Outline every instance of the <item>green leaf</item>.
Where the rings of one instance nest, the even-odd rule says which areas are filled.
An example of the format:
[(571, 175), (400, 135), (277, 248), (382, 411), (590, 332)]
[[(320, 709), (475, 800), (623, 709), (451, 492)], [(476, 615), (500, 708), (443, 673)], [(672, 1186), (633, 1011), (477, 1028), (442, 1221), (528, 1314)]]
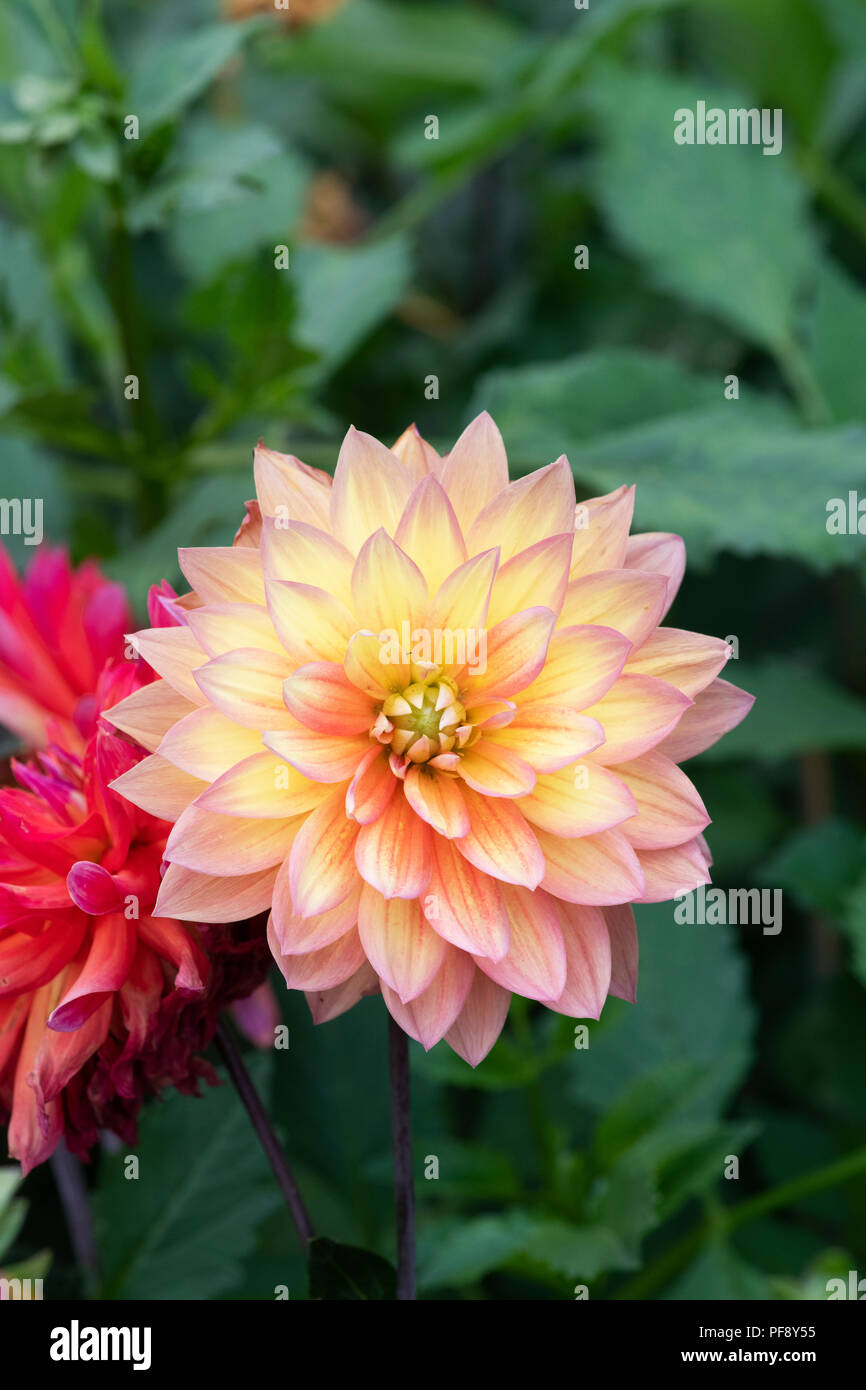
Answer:
[(723, 400), (723, 380), (694, 375), (669, 358), (634, 349), (611, 349), (543, 363), (494, 370), (483, 377), (476, 390), (470, 415), (487, 409), (494, 417), (513, 455), (511, 462), (513, 472), (523, 472), (597, 437), (691, 410), (709, 409)]
[(830, 534), (827, 528), (830, 498), (847, 499), (848, 490), (866, 492), (866, 430), (856, 424), (809, 432), (787, 426), (774, 411), (769, 416), (733, 401), (716, 410), (671, 416), (575, 447), (568, 453), (575, 475), (603, 492), (627, 482), (637, 482), (636, 529), (674, 531), (684, 536), (692, 563), (706, 564), (720, 549), (741, 555), (792, 556), (823, 572), (841, 564), (863, 564), (862, 537), (856, 534)]
[(863, 876), (851, 894), (840, 923), (851, 944), (852, 950), (851, 968), (856, 978), (866, 987), (866, 876)]
[(738, 757), (755, 757), (764, 760), (782, 759), (817, 750), (836, 751), (866, 747), (866, 703), (819, 673), (794, 661), (778, 659), (753, 667), (740, 660), (726, 667), (726, 677), (756, 695), (755, 703), (747, 719), (701, 756), (705, 760), (715, 762)]
[(641, 956), (638, 1003), (611, 1008), (620, 1001), (609, 1000), (604, 1011), (613, 1015), (595, 1036), (586, 1052), (574, 1054), (579, 1061), (571, 1085), (575, 1098), (602, 1113), (638, 1082), (665, 1064), (690, 1064), (705, 1071), (704, 1083), (686, 1103), (683, 1114), (696, 1120), (715, 1119), (741, 1080), (750, 1062), (754, 1024), (752, 1008), (747, 998), (745, 965), (737, 950), (735, 934), (729, 928), (678, 924), (674, 919), (673, 903), (636, 907)]
[[(253, 1247), (256, 1225), (281, 1202), (267, 1162), (234, 1090), (228, 1084), (208, 1089), (199, 1099), (171, 1092), (144, 1112), (140, 1125), (140, 1141), (135, 1151), (141, 1168), (137, 1180), (124, 1177), (126, 1154), (104, 1155), (93, 1205), (103, 1282), (102, 1297), (118, 1299), (200, 1299), (213, 1297), (237, 1281), (243, 1259)], [(255, 1058), (251, 1070), (259, 1087), (267, 1079), (269, 1059)]]
[(631, 1267), (633, 1262), (618, 1236), (610, 1229), (599, 1226), (576, 1226), (553, 1217), (539, 1216), (519, 1210), (461, 1220), (451, 1218), (423, 1227), (419, 1241), (418, 1274), (419, 1287), (426, 1290), (474, 1283), (492, 1271), (517, 1261), (523, 1265), (540, 1266), (552, 1274), (568, 1280), (590, 1279), (607, 1269)]
[[(711, 1244), (699, 1255), (689, 1268), (662, 1297), (668, 1300), (702, 1300), (722, 1301), (737, 1300), (762, 1301), (771, 1297), (769, 1282), (764, 1275), (747, 1263), (727, 1244)], [(728, 1343), (720, 1343), (726, 1350)]]
[(393, 1300), (396, 1295), (396, 1272), (389, 1262), (375, 1253), (358, 1247), (340, 1244), (319, 1236), (310, 1243), (309, 1282), (309, 1295), (312, 1300)]
[(287, 47), (280, 59), (308, 75), (312, 70), (357, 85), (361, 79), (368, 94), (379, 84), (402, 84), (413, 89), (432, 86), (478, 88), (497, 81), (509, 56), (520, 51), (528, 36), (498, 14), (467, 7), (450, 6), (446, 17), (420, 4), (384, 3), (380, 0), (352, 0), (325, 26), (312, 28)]
[(208, 25), (176, 38), (169, 44), (160, 39), (147, 48), (133, 69), (126, 98), (128, 113), (138, 116), (143, 139), (160, 125), (174, 118), (201, 94), (245, 41), (254, 25), (242, 23)]
[(647, 71), (609, 67), (591, 89), (603, 144), (597, 179), (600, 203), (624, 249), (645, 262), (656, 284), (733, 327), (752, 340), (774, 349), (791, 340), (798, 294), (809, 278), (814, 248), (806, 214), (806, 192), (789, 158), (766, 156), (758, 145), (679, 145), (674, 140), (674, 113), (683, 107), (694, 110), (697, 99), (725, 110), (753, 105), (737, 93), (712, 89), (705, 81), (672, 80)]
[(328, 374), (340, 366), (358, 345), (392, 310), (404, 295), (410, 280), (410, 263), (408, 242), (401, 236), (351, 248), (305, 245), (293, 255), (291, 263), (298, 301), (297, 336), (302, 345), (317, 352), (320, 358), (314, 370), (317, 375)]
[(817, 825), (799, 829), (786, 842), (760, 869), (760, 881), (778, 886), (807, 909), (829, 914), (838, 920), (844, 915), (848, 897), (860, 878), (866, 858), (866, 837), (860, 829), (842, 819), (832, 819)]
[(838, 266), (824, 260), (819, 267), (814, 298), (807, 327), (808, 347), (811, 365), (824, 397), (838, 421), (866, 419), (866, 406), (859, 355), (852, 351), (852, 344), (866, 342), (866, 292)]

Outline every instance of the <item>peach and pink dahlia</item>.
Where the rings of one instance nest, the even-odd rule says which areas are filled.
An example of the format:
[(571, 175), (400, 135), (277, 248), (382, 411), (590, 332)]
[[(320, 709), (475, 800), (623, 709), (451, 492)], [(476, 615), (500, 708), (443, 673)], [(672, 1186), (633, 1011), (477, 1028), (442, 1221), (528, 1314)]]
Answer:
[(181, 550), (180, 564), (193, 592), (179, 603), (185, 627), (144, 630), (130, 640), (163, 678), (126, 699), (108, 716), (153, 752), (122, 778), (123, 793), (154, 815), (174, 820), (157, 910), (173, 918), (229, 921), (270, 908), (268, 940), (288, 987), (305, 990), (316, 1021), (331, 1018), (378, 989), (396, 1022), (428, 1048), (442, 1037), (474, 1066), (500, 1033), (513, 991), (569, 1016), (597, 1017), (608, 993), (634, 999), (638, 946), (630, 903), (659, 901), (708, 882), (707, 810), (677, 763), (709, 746), (746, 714), (752, 697), (718, 678), (730, 649), (720, 640), (661, 626), (684, 572), (684, 543), (666, 533), (629, 537), (634, 491), (625, 487), (578, 507), (566, 458), (509, 484), (504, 446), (492, 419), (482, 414), (442, 458), (411, 427), (391, 449), (352, 428), (343, 443), (334, 478), (262, 446), (255, 451), (256, 497), (233, 547)]

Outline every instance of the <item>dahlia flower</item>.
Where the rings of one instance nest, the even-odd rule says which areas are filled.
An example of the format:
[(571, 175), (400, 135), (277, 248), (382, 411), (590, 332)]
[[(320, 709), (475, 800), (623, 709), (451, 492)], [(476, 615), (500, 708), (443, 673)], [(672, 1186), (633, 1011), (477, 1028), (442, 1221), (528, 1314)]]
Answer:
[[(62, 726), (54, 726), (54, 740), (27, 763), (11, 763), (19, 786), (0, 789), (0, 1122), (9, 1122), (8, 1148), (26, 1172), (49, 1156), (63, 1135), (72, 1151), (85, 1158), (101, 1128), (110, 1128), (132, 1145), (136, 1140), (135, 1118), (143, 1096), (170, 1084), (194, 1094), (199, 1078), (216, 1079), (210, 1066), (194, 1054), (211, 1039), (220, 1007), (257, 987), (267, 967), (258, 941), (247, 933), (192, 926), (153, 916), (168, 825), (131, 805), (108, 785), (145, 754), (99, 717), (99, 711), (154, 678), (144, 662), (116, 660), (105, 665), (85, 714), (80, 706), (73, 738), (64, 744)], [(158, 595), (151, 614), (163, 612)]]
[(83, 745), (82, 729), (93, 719), (93, 692), (105, 661), (121, 652), (123, 632), (129, 627), (131, 614), (122, 586), (106, 580), (92, 561), (73, 570), (63, 549), (38, 548), (24, 578), (20, 580), (4, 547), (0, 544), (0, 721), (29, 748), (43, 747), (49, 740), (49, 726), (70, 746), (80, 751)]
[(391, 449), (352, 428), (341, 447), (334, 478), (260, 445), (255, 454), (256, 495), (234, 547), (181, 550), (180, 565), (193, 590), (181, 603), (185, 627), (141, 631), (130, 640), (163, 679), (132, 694), (107, 716), (153, 752), (115, 783), (140, 807), (173, 821), (156, 911), (180, 919), (234, 920), (269, 908), (268, 941), (289, 988), (304, 989), (316, 1022), (333, 1017), (379, 989), (395, 1021), (428, 1049), (441, 1037), (474, 1066), (500, 1033), (513, 991), (568, 1016), (598, 1017), (607, 993), (634, 999), (638, 949), (631, 903), (659, 901), (708, 882), (707, 811), (677, 762), (705, 749), (745, 715), (752, 698), (717, 677), (730, 653), (723, 640), (660, 626), (683, 576), (684, 543), (672, 534), (629, 535), (634, 491), (626, 486), (578, 507), (566, 458), (509, 484), (504, 446), (492, 419), (482, 414), (443, 459), (410, 427)]

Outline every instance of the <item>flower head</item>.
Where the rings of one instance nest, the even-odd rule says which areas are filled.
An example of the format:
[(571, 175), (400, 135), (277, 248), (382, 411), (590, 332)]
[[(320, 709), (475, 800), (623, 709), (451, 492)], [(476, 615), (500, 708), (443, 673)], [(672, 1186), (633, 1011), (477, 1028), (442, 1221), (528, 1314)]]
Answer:
[(0, 544), (0, 721), (30, 749), (46, 745), (53, 731), (65, 744), (80, 750), (83, 745), (83, 730), (92, 722), (94, 689), (107, 658), (116, 656), (132, 615), (122, 586), (106, 580), (92, 561), (73, 570), (63, 549), (38, 548), (24, 578), (19, 578), (5, 549)]
[[(198, 927), (153, 916), (168, 825), (125, 800), (108, 785), (136, 765), (144, 752), (99, 717), (101, 708), (142, 689), (154, 676), (144, 662), (113, 659), (105, 666), (90, 700), (78, 708), (75, 728), (55, 720), (53, 740), (30, 761), (11, 764), (19, 786), (0, 789), (0, 1121), (9, 1121), (9, 1149), (27, 1171), (50, 1155), (62, 1136), (83, 1158), (104, 1127), (135, 1143), (135, 1119), (143, 1097), (170, 1083), (193, 1092), (200, 1077), (213, 1078), (212, 1069), (195, 1054), (211, 1040), (219, 1008), (258, 986), (266, 968), (259, 942), (245, 933)], [(152, 617), (161, 620), (169, 596), (165, 591), (152, 602)]]
[(660, 626), (684, 574), (684, 544), (668, 534), (629, 536), (634, 491), (625, 487), (576, 507), (572, 476), (565, 458), (509, 484), (501, 435), (482, 414), (443, 459), (411, 428), (390, 449), (350, 429), (333, 479), (261, 446), (255, 456), (257, 497), (233, 547), (181, 551), (181, 566), (194, 592), (182, 602), (185, 628), (142, 631), (131, 640), (164, 679), (127, 699), (108, 716), (154, 752), (121, 779), (126, 796), (174, 821), (157, 909), (174, 917), (231, 920), (270, 907), (269, 942), (289, 986), (305, 990), (316, 1020), (331, 1018), (378, 988), (396, 1021), (427, 1048), (442, 1037), (474, 1065), (498, 1037), (514, 991), (568, 1015), (597, 1017), (608, 992), (633, 999), (638, 955), (631, 903), (662, 900), (708, 881), (707, 810), (676, 762), (704, 749), (745, 715), (752, 698), (717, 677), (730, 653), (724, 641)]

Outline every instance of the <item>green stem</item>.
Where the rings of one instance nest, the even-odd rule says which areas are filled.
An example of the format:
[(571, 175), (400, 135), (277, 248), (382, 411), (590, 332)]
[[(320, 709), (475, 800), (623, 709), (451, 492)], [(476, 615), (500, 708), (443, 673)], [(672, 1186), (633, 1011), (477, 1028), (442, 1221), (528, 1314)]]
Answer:
[(800, 166), (812, 185), (813, 191), (820, 200), (866, 244), (866, 200), (815, 150), (801, 152), (799, 159)]
[(629, 1300), (644, 1299), (663, 1287), (689, 1262), (708, 1238), (724, 1239), (739, 1228), (780, 1208), (791, 1206), (816, 1192), (849, 1181), (866, 1170), (866, 1146), (844, 1158), (721, 1211), (707, 1218), (663, 1253), (654, 1264), (623, 1286), (616, 1295), (616, 1299)]
[(798, 343), (792, 336), (776, 344), (775, 355), (807, 424), (814, 427), (824, 426), (832, 422), (832, 414), (820, 385), (805, 354)]

